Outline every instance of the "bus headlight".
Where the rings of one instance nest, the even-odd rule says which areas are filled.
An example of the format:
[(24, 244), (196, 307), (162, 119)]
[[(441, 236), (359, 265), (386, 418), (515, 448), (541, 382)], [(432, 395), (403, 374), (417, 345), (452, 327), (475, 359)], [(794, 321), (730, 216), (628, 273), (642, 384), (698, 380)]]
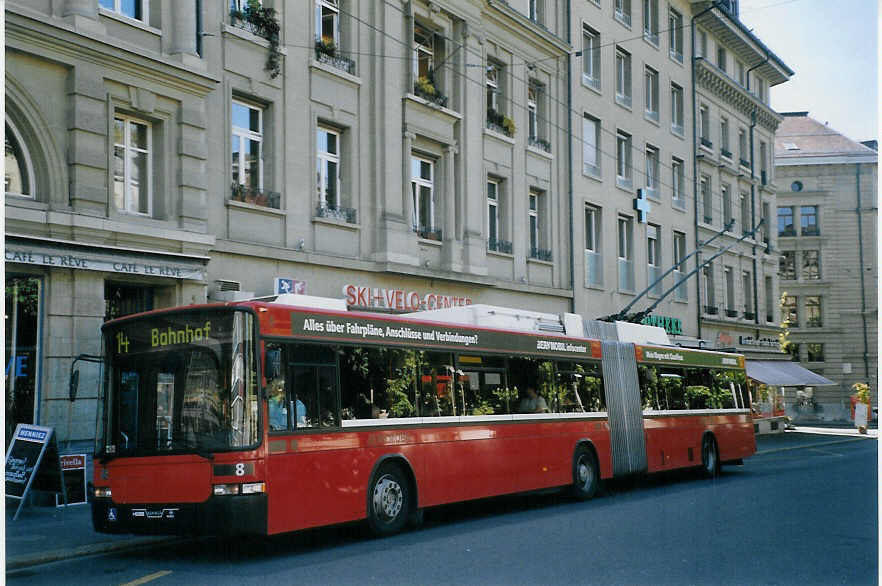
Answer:
[(242, 494), (256, 494), (265, 492), (265, 483), (260, 482), (258, 483), (251, 483), (243, 484), (241, 490)]
[(218, 496), (229, 495), (235, 495), (240, 494), (240, 484), (220, 484), (218, 485), (214, 485), (213, 490), (214, 495)]
[(96, 498), (112, 498), (112, 492), (110, 487), (95, 487), (93, 491), (93, 496)]

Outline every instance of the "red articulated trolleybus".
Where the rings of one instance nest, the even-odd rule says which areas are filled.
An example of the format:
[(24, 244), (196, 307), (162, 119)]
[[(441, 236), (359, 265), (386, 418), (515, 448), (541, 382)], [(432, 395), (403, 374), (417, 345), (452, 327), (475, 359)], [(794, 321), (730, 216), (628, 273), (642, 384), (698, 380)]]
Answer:
[(569, 486), (577, 498), (592, 498), (602, 478), (700, 466), (707, 475), (716, 475), (721, 463), (738, 462), (756, 451), (743, 356), (669, 346), (662, 328), (587, 320), (573, 314), (555, 315), (478, 305), (395, 315), (347, 311), (343, 301), (287, 295), (268, 301), (258, 300), (155, 311), (108, 322), (103, 328), (105, 363), (92, 491), (93, 526), (100, 532), (212, 534), (274, 534), (366, 518), (376, 534), (391, 534), (420, 521), (425, 507), (497, 495)]

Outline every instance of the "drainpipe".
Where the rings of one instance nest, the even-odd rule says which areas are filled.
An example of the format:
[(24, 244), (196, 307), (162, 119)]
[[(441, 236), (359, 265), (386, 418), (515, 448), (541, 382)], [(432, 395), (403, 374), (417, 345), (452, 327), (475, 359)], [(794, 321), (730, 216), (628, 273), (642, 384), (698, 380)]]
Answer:
[(868, 354), (868, 337), (866, 313), (866, 298), (864, 268), (862, 221), (861, 210), (862, 206), (860, 185), (861, 173), (861, 164), (857, 162), (855, 166), (856, 176), (856, 193), (857, 205), (856, 212), (857, 216), (858, 238), (858, 249), (860, 266), (859, 269), (861, 289), (861, 315), (863, 330), (863, 360), (868, 384), (869, 383), (870, 372)]
[[(576, 306), (575, 261), (574, 218), (574, 174), (573, 170), (572, 119), (572, 55), (568, 52), (567, 59), (567, 111), (567, 142), (568, 182), (569, 222), (570, 273), (570, 281), (572, 293), (570, 308), (571, 313), (577, 313)], [(566, 25), (567, 35), (567, 42), (571, 44), (571, 0), (567, 0), (567, 21)]]
[[(700, 239), (698, 231), (698, 221), (699, 217), (698, 208), (699, 197), (698, 188), (698, 171), (696, 125), (697, 119), (696, 92), (696, 83), (695, 30), (695, 20), (707, 12), (717, 7), (716, 0), (711, 5), (692, 17), (690, 21), (691, 43), (691, 80), (692, 110), (693, 178), (694, 210), (694, 236), (696, 253), (696, 268), (701, 265)], [(697, 338), (702, 338), (702, 320), (701, 274), (696, 277), (697, 321)]]

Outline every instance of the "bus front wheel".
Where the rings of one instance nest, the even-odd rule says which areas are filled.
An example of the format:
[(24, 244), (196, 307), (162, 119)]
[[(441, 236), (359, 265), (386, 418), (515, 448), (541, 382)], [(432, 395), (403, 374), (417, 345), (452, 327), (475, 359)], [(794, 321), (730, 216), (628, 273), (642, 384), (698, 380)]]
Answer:
[(368, 519), (371, 530), (375, 535), (380, 536), (390, 535), (399, 532), (407, 522), (411, 507), (411, 499), (408, 482), (399, 467), (395, 465), (384, 465), (377, 473), (370, 489), (368, 505)]
[(719, 460), (716, 442), (712, 436), (706, 436), (703, 441), (702, 446), (702, 472), (705, 477), (714, 478), (718, 476), (719, 472)]
[(580, 446), (575, 452), (573, 464), (573, 484), (572, 491), (575, 497), (581, 500), (586, 500), (591, 498), (596, 494), (600, 480), (597, 461), (592, 450), (584, 446)]

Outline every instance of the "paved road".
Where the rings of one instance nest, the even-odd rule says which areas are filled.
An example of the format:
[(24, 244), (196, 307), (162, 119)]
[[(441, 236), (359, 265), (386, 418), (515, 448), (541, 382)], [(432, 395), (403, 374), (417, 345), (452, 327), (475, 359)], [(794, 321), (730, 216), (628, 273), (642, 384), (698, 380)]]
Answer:
[(130, 582), (160, 584), (492, 584), (873, 584), (877, 582), (877, 441), (862, 441), (818, 447), (779, 451), (753, 457), (742, 467), (725, 468), (721, 478), (712, 481), (683, 473), (609, 485), (604, 496), (580, 504), (552, 494), (510, 497), (429, 510), (424, 528), (387, 539), (370, 539), (361, 525), (330, 528), (263, 540), (203, 540), (183, 546), (113, 554), (45, 565), (6, 574), (9, 584), (122, 584)]

